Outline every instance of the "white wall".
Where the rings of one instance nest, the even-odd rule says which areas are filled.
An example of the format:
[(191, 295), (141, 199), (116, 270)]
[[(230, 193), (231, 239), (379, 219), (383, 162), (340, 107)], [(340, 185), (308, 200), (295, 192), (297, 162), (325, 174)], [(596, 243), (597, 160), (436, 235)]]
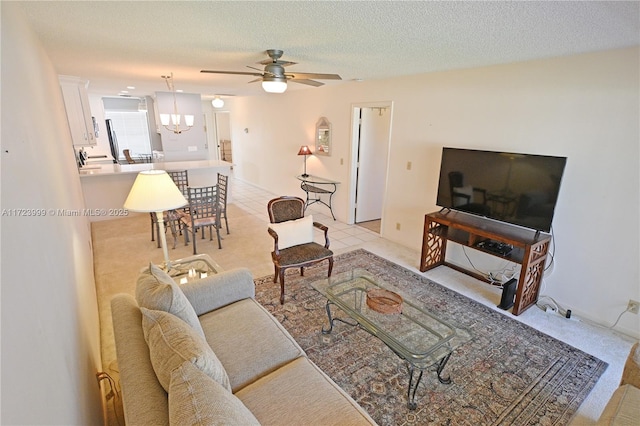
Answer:
[[(568, 156), (554, 222), (556, 253), (554, 271), (545, 278), (545, 292), (575, 313), (610, 326), (626, 307), (628, 299), (640, 300), (639, 269), (640, 250), (639, 165), (640, 92), (639, 51), (638, 47), (568, 57), (367, 82), (346, 82), (337, 86), (227, 100), (233, 128), (235, 174), (240, 178), (276, 193), (302, 195), (294, 177), (302, 171), (302, 160), (296, 154), (300, 145), (313, 143), (314, 126), (319, 117), (324, 116), (332, 123), (332, 157), (308, 157), (309, 173), (344, 182), (334, 197), (334, 211), (339, 219), (347, 220), (352, 104), (368, 102), (393, 102), (393, 109), (387, 197), (383, 217), (383, 236), (411, 248), (420, 250), (424, 214), (437, 209), (435, 205), (441, 148), (447, 146)], [(625, 313), (617, 329), (640, 337), (639, 317)], [(408, 161), (413, 163), (410, 171), (405, 167)], [(401, 223), (401, 230), (395, 230), (395, 223)]]
[[(41, 46), (13, 4), (5, 2), (1, 4), (2, 105), (1, 200), (3, 214), (1, 218), (1, 278), (2, 288), (1, 311), (2, 365), (1, 402), (2, 408), (0, 424), (102, 424), (101, 398), (95, 375), (101, 369), (99, 321), (94, 279), (90, 229), (85, 217), (64, 217), (51, 214), (50, 209), (83, 209), (84, 203), (57, 74)], [(44, 216), (13, 215), (14, 209), (27, 209), (22, 212), (45, 212)]]

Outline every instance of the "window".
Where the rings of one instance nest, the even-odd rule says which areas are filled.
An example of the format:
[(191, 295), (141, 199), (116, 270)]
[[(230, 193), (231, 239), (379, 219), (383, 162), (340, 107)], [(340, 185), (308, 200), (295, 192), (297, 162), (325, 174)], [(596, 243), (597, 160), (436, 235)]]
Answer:
[(124, 159), (123, 149), (128, 149), (133, 157), (151, 158), (151, 149), (150, 138), (146, 111), (113, 111), (105, 110), (105, 118), (112, 120), (113, 129), (117, 136), (119, 154), (119, 159)]

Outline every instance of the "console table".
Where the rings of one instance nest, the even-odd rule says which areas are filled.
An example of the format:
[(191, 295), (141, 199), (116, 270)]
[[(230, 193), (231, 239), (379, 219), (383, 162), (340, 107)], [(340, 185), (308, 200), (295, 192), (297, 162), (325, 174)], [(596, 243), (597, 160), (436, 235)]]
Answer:
[[(488, 277), (478, 273), (447, 262), (445, 257), (448, 240), (522, 265), (518, 283), (514, 305), (512, 311), (514, 315), (518, 315), (537, 302), (539, 292), (551, 239), (551, 235), (492, 221), (481, 217), (454, 211), (427, 213), (425, 218), (422, 249), (420, 265), (420, 271), (424, 272), (440, 265), (445, 265), (483, 281), (489, 282)], [(477, 244), (484, 241), (493, 241), (512, 245), (513, 249), (509, 254), (504, 256), (481, 248)]]
[[(337, 185), (341, 182), (334, 181), (316, 176), (310, 175), (300, 175), (295, 177), (301, 181), (301, 189), (306, 193), (305, 209), (310, 205), (314, 203), (320, 203), (328, 207), (334, 220), (336, 220), (332, 210), (332, 197), (337, 189)], [(323, 195), (328, 197), (327, 201), (321, 200)]]

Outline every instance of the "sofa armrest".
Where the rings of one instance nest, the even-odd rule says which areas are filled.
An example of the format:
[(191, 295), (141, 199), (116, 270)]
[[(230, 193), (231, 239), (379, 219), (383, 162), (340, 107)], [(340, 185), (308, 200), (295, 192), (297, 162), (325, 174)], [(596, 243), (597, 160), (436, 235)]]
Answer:
[(250, 271), (246, 268), (235, 269), (208, 276), (208, 277), (181, 285), (181, 288), (198, 316), (243, 299), (255, 297), (255, 285)]
[(623, 371), (620, 385), (630, 384), (640, 389), (640, 343), (635, 343), (631, 349), (626, 361)]
[(142, 323), (142, 314), (133, 296), (126, 294), (116, 294), (111, 301), (111, 310), (116, 351), (122, 395), (125, 420), (126, 425), (169, 425), (167, 394), (160, 384), (150, 361), (149, 349), (143, 334)]

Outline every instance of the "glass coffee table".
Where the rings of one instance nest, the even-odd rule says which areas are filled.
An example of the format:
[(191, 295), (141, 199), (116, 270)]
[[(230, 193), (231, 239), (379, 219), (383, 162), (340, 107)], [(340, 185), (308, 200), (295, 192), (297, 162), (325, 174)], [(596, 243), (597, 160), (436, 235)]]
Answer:
[[(322, 333), (327, 334), (332, 332), (335, 320), (354, 326), (358, 326), (378, 338), (402, 359), (406, 361), (409, 372), (408, 399), (408, 409), (416, 410), (415, 393), (425, 370), (435, 371), (440, 382), (444, 384), (450, 384), (452, 379), (441, 374), (455, 348), (470, 340), (472, 336), (468, 330), (438, 317), (438, 314), (430, 311), (422, 304), (401, 293), (388, 284), (373, 276), (363, 269), (354, 270), (312, 283), (313, 287), (327, 298), (326, 309), (329, 325), (322, 328)], [(373, 289), (384, 289), (398, 294), (403, 298), (401, 312), (388, 314), (381, 313), (369, 307), (367, 301), (367, 292)], [(350, 319), (343, 319), (333, 316), (331, 310), (333, 304), (347, 315)], [(414, 376), (417, 369), (419, 373), (414, 383)]]
[(224, 270), (209, 256), (205, 254), (199, 254), (175, 260), (170, 262), (171, 266), (168, 273), (178, 284), (184, 284), (188, 282), (204, 278), (210, 275), (217, 274)]

